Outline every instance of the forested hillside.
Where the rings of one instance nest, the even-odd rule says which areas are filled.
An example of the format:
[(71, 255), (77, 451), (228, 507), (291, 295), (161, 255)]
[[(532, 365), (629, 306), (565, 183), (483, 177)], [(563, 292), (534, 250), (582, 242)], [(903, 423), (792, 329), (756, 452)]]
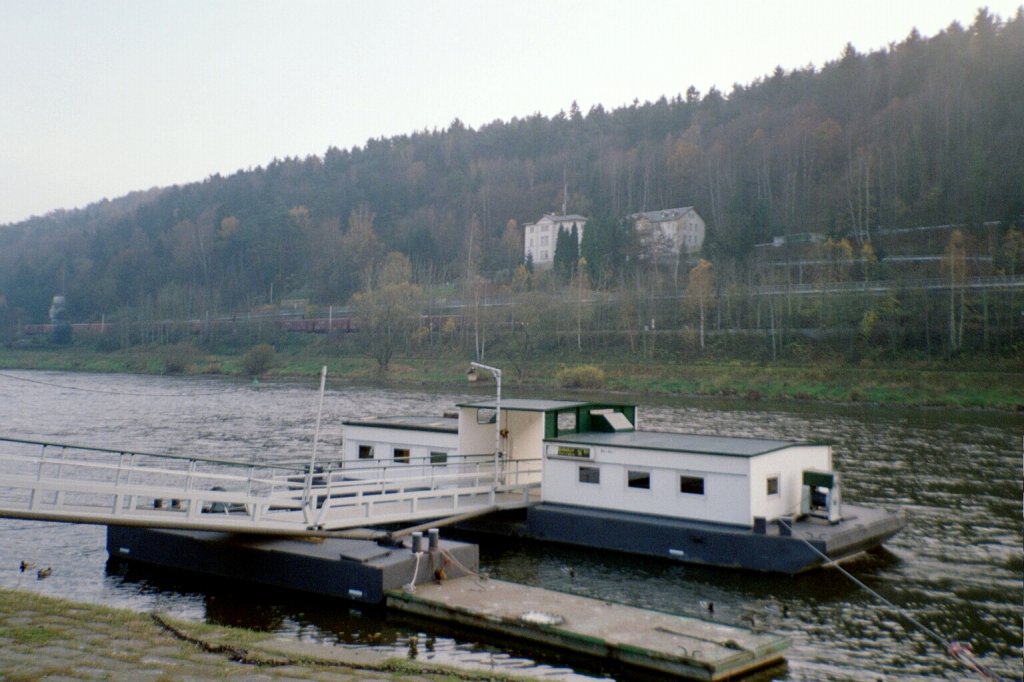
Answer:
[[(193, 318), (247, 311), (283, 298), (303, 298), (315, 305), (356, 306), (368, 328), (376, 291), (397, 284), (413, 287), (405, 302), (448, 296), (479, 306), (482, 297), (524, 297), (543, 292), (551, 299), (577, 302), (550, 322), (572, 345), (626, 343), (635, 348), (644, 324), (679, 333), (673, 344), (748, 353), (750, 343), (727, 340), (760, 333), (759, 351), (777, 355), (803, 329), (811, 339), (841, 335), (846, 343), (949, 351), (1012, 348), (1021, 334), (1020, 301), (1004, 286), (983, 301), (963, 286), (973, 277), (1018, 277), (1024, 269), (1020, 229), (1024, 210), (1024, 12), (1000, 22), (981, 9), (970, 28), (954, 24), (934, 38), (913, 34), (884, 50), (861, 55), (848, 45), (839, 59), (820, 68), (777, 70), (755, 83), (701, 93), (691, 87), (680, 95), (614, 109), (569, 110), (551, 118), (537, 114), (470, 129), (456, 119), (446, 130), (420, 131), (303, 159), (274, 160), (265, 167), (144, 193), (0, 227), (0, 322), (10, 338), (17, 323), (44, 322), (52, 295), (64, 292), (72, 321)], [(793, 279), (790, 268), (765, 267), (756, 245), (812, 232), (829, 238), (798, 257), (830, 264), (798, 283), (824, 285), (899, 279), (906, 271), (884, 267), (886, 253), (878, 237), (898, 228), (957, 225), (914, 255), (935, 257), (934, 275), (951, 283), (930, 297), (902, 284), (837, 305), (824, 294), (793, 299)], [(704, 263), (690, 262), (673, 274), (644, 261), (621, 221), (632, 212), (691, 205), (707, 220)], [(590, 218), (581, 253), (587, 257), (585, 276), (551, 278), (523, 271), (522, 226), (564, 206)], [(506, 319), (493, 321), (492, 338), (523, 328)], [(476, 312), (472, 329), (479, 354), (482, 320)]]

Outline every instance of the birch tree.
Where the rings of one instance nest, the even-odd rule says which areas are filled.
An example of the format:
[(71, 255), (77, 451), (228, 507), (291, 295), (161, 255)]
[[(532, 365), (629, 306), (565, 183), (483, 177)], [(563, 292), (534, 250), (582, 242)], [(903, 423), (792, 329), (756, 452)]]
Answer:
[(954, 230), (947, 244), (941, 264), (942, 274), (949, 291), (948, 306), (947, 340), (950, 353), (956, 353), (962, 348), (965, 308), (966, 308), (964, 287), (967, 277), (967, 238), (961, 230)]
[(697, 309), (699, 317), (699, 329), (700, 347), (703, 352), (706, 348), (705, 333), (707, 311), (711, 303), (715, 286), (715, 278), (711, 262), (701, 258), (697, 265), (689, 271), (686, 293), (691, 305)]

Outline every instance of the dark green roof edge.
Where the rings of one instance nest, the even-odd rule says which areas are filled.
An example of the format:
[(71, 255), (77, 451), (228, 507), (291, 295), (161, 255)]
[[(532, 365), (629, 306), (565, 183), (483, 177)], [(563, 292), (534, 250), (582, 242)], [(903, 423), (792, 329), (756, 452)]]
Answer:
[[(602, 435), (595, 432), (585, 432), (568, 434), (556, 437), (545, 438), (544, 443), (576, 443), (584, 445), (604, 445), (610, 447), (620, 447), (625, 449), (644, 450), (729, 457), (750, 458), (768, 454), (792, 447), (802, 447), (831, 446), (829, 442), (807, 441), (794, 441), (780, 442), (778, 446), (750, 453), (694, 449), (685, 449), (647, 444), (609, 443), (603, 439), (599, 440), (593, 439), (587, 441), (587, 436)], [(622, 433), (652, 434), (705, 437), (701, 434), (678, 434), (674, 432), (640, 431), (619, 432)], [(763, 439), (726, 436), (711, 436), (717, 438), (747, 441)]]

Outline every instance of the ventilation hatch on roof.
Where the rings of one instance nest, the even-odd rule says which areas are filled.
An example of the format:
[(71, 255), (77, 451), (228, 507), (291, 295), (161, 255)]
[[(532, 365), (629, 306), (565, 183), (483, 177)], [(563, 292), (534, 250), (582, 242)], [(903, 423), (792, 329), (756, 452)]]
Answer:
[(633, 431), (634, 427), (625, 414), (606, 408), (591, 411), (593, 430), (609, 432), (614, 432)]

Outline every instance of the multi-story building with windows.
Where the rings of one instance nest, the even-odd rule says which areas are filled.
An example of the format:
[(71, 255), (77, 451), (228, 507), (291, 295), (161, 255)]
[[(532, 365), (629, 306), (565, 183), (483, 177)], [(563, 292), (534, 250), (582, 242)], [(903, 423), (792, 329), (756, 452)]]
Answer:
[(551, 267), (553, 263), (556, 242), (560, 231), (572, 232), (574, 226), (577, 232), (577, 238), (581, 243), (587, 218), (576, 214), (562, 215), (547, 214), (535, 223), (527, 223), (524, 227), (524, 257), (533, 263), (534, 267), (542, 269)]

